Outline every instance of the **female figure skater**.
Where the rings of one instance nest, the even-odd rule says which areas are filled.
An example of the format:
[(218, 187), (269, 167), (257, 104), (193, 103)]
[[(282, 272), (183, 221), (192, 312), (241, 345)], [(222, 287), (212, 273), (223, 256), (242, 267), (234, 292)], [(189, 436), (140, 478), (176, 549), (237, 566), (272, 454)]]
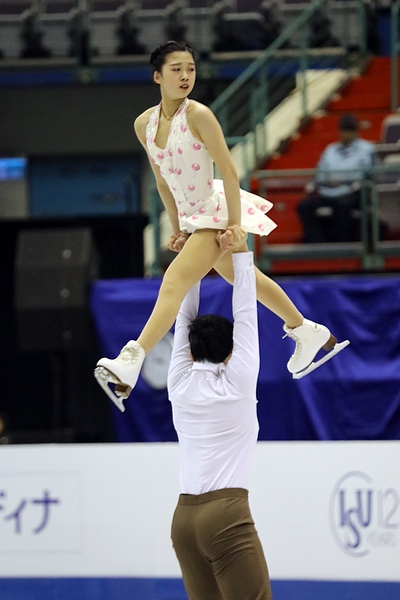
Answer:
[[(155, 83), (160, 86), (161, 102), (143, 113), (134, 121), (135, 132), (146, 151), (155, 176), (158, 190), (171, 222), (174, 233), (169, 243), (169, 248), (179, 253), (165, 273), (153, 311), (138, 339), (129, 341), (116, 359), (103, 358), (98, 361), (95, 371), (95, 378), (120, 409), (124, 410), (123, 399), (127, 398), (136, 383), (145, 356), (171, 328), (176, 318), (182, 301), (190, 288), (205, 276), (213, 268), (229, 282), (233, 284), (232, 250), (235, 246), (238, 229), (266, 236), (276, 225), (266, 215), (272, 204), (264, 199), (240, 189), (238, 177), (220, 125), (209, 107), (188, 98), (196, 82), (194, 51), (184, 42), (169, 41), (155, 49), (150, 58)], [(330, 358), (349, 342), (338, 343), (327, 327), (305, 319), (279, 285), (256, 268), (257, 299), (282, 319), (284, 332), (296, 342), (296, 348), (288, 363), (288, 370), (297, 378), (306, 374)], [(328, 352), (318, 363), (312, 361), (321, 348)], [(213, 162), (218, 168), (223, 181), (213, 179)]]

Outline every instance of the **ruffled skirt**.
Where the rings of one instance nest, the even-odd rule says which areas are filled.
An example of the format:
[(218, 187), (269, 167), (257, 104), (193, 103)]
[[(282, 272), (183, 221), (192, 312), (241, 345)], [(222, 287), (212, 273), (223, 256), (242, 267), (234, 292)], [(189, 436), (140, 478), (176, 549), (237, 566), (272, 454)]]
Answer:
[[(215, 193), (203, 203), (197, 204), (193, 207), (187, 201), (185, 206), (180, 206), (178, 212), (180, 227), (181, 230), (191, 233), (199, 229), (211, 229), (224, 230), (228, 225), (228, 212), (226, 199), (222, 180), (214, 179), (214, 189)], [(266, 214), (271, 208), (273, 204), (267, 200), (253, 193), (241, 189), (240, 193), (241, 203), (241, 226), (245, 231), (262, 236), (268, 235), (277, 225)]]

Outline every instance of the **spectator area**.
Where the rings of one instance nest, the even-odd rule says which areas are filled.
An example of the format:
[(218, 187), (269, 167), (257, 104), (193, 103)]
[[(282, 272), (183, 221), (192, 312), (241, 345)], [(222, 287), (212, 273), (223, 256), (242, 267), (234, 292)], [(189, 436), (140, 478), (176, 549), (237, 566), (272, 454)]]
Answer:
[[(376, 57), (371, 60), (363, 76), (352, 79), (339, 93), (334, 95), (324, 111), (319, 111), (311, 121), (301, 128), (300, 132), (285, 143), (281, 152), (274, 153), (264, 164), (261, 169), (273, 171), (300, 169), (314, 169), (322, 152), (328, 144), (338, 140), (338, 123), (341, 115), (348, 112), (355, 114), (360, 122), (360, 135), (365, 139), (377, 144), (377, 152), (382, 164), (395, 161), (394, 155), (400, 155), (400, 148), (397, 144), (400, 137), (397, 133), (399, 115), (391, 115), (390, 107), (390, 60), (384, 57)], [(309, 175), (289, 178), (285, 175), (268, 178), (252, 180), (252, 189), (268, 198), (274, 205), (269, 215), (277, 222), (278, 226), (268, 237), (267, 244), (296, 244), (302, 242), (302, 228), (296, 212), (297, 204), (305, 194), (304, 186), (313, 177)], [(395, 221), (392, 213), (389, 218), (392, 226), (388, 233), (389, 239), (400, 239), (400, 217)], [(336, 268), (335, 264), (342, 269), (346, 266), (342, 259), (328, 262), (321, 266), (322, 271)], [(347, 261), (348, 270), (358, 270), (360, 266), (359, 260), (353, 258)], [(296, 262), (295, 270), (307, 270), (307, 263)], [(257, 250), (260, 254), (265, 240), (261, 240), (257, 245)], [(384, 124), (392, 120), (390, 129)], [(389, 268), (399, 261), (388, 263)], [(287, 271), (282, 263), (279, 269)], [(295, 267), (287, 265), (289, 271)]]

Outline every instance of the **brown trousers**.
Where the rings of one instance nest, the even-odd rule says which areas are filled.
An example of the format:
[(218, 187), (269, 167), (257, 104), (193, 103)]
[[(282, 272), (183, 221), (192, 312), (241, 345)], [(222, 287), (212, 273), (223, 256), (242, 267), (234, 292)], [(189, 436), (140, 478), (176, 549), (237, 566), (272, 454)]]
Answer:
[(190, 600), (272, 600), (268, 569), (262, 548), (249, 508), (248, 491), (240, 488), (231, 488), (218, 490), (198, 495), (181, 494), (173, 518), (171, 535), (173, 544), (181, 569), (185, 587)]

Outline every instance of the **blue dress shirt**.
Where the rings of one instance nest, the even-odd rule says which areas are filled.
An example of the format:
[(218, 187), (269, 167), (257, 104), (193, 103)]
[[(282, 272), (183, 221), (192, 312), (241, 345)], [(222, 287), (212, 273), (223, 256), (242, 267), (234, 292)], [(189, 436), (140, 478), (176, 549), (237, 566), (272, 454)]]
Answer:
[(322, 154), (317, 166), (317, 172), (316, 179), (318, 192), (323, 196), (334, 197), (342, 196), (350, 193), (354, 190), (353, 183), (363, 178), (365, 171), (374, 166), (376, 162), (376, 155), (373, 143), (367, 141), (360, 138), (356, 138), (346, 146), (341, 142), (336, 142), (328, 145)]

